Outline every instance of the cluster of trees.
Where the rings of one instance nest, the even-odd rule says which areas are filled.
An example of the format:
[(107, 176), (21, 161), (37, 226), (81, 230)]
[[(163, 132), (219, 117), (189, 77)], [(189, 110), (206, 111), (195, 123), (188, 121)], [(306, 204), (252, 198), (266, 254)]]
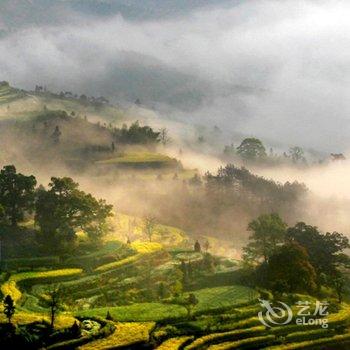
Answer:
[(197, 260), (190, 260), (186, 262), (185, 260), (181, 261), (180, 267), (182, 274), (182, 283), (185, 289), (187, 289), (192, 285), (196, 278), (201, 276), (201, 275), (214, 272), (215, 268), (218, 264), (218, 260), (214, 256), (209, 253), (203, 253), (202, 258)]
[(93, 243), (98, 243), (103, 235), (107, 230), (107, 218), (112, 215), (112, 206), (107, 204), (104, 200), (97, 200), (91, 195), (79, 189), (79, 184), (68, 177), (58, 178), (52, 177), (47, 189), (42, 186), (36, 187), (37, 181), (33, 175), (27, 176), (17, 172), (15, 166), (7, 165), (0, 172), (0, 203), (1, 225), (16, 228), (18, 224), (26, 218), (34, 217), (35, 224), (39, 229), (37, 233), (37, 240), (49, 251), (63, 252), (71, 249), (76, 239), (76, 231), (83, 230)]
[(245, 200), (258, 201), (265, 209), (274, 210), (280, 206), (290, 205), (296, 203), (300, 197), (304, 195), (307, 191), (305, 185), (295, 182), (291, 183), (287, 182), (283, 184), (255, 175), (245, 168), (239, 168), (229, 164), (224, 167), (220, 167), (215, 175), (207, 172), (205, 176), (205, 184), (206, 194), (210, 197), (211, 201), (222, 207), (229, 207), (235, 199), (241, 202)]
[[(59, 144), (62, 134), (62, 130), (63, 124), (76, 124), (80, 121), (79, 125), (70, 125), (81, 130), (81, 141), (85, 140), (86, 145), (83, 151), (90, 152), (114, 152), (119, 145), (135, 144), (151, 146), (160, 143), (164, 145), (168, 144), (170, 140), (167, 129), (163, 128), (158, 131), (156, 131), (147, 125), (140, 125), (139, 121), (136, 121), (129, 126), (125, 124), (120, 128), (114, 126), (110, 123), (102, 123), (98, 122), (94, 124), (88, 122), (86, 116), (83, 119), (76, 115), (74, 111), (69, 114), (65, 111), (61, 110), (50, 111), (46, 110), (31, 121), (31, 131), (37, 135), (39, 131), (42, 133), (41, 138), (50, 136), (50, 139), (54, 145)], [(94, 139), (98, 140), (103, 143), (98, 144), (89, 142), (83, 134), (90, 132), (95, 132), (96, 136)], [(65, 139), (69, 139), (70, 128), (64, 128), (66, 135)], [(24, 128), (28, 129), (29, 125)], [(78, 137), (75, 134), (75, 139)]]
[[(46, 302), (49, 309), (50, 323), (50, 327), (53, 331), (54, 328), (56, 317), (58, 313), (62, 307), (62, 292), (60, 288), (55, 286), (50, 290), (49, 290), (47, 294), (47, 298)], [(16, 311), (15, 303), (11, 295), (6, 295), (3, 301), (3, 312), (7, 319), (10, 324), (12, 319)]]
[[(307, 189), (305, 185), (297, 182), (287, 182), (283, 184), (255, 175), (243, 167), (237, 167), (232, 164), (220, 168), (215, 172), (207, 172), (204, 176), (194, 175), (191, 180), (179, 181), (173, 181), (162, 194), (140, 181), (136, 182), (135, 188), (129, 190), (132, 197), (139, 198), (141, 192), (147, 207), (157, 208), (156, 215), (157, 220), (166, 223), (170, 226), (176, 226), (192, 232), (196, 235), (216, 234), (217, 237), (231, 239), (232, 233), (236, 233), (236, 239), (243, 238), (246, 227), (250, 220), (265, 212), (278, 212), (289, 221), (295, 221), (305, 212)], [(204, 242), (200, 242), (205, 251)], [(136, 210), (134, 215), (140, 215)]]
[(276, 294), (287, 292), (304, 292), (312, 294), (319, 294), (323, 285), (333, 289), (337, 294), (339, 302), (341, 303), (344, 285), (343, 270), (350, 267), (350, 259), (343, 251), (350, 247), (348, 238), (339, 232), (325, 233), (320, 232), (317, 227), (300, 222), (292, 227), (288, 227), (278, 214), (264, 214), (249, 223), (248, 229), (251, 233), (249, 244), (244, 248), (244, 260), (254, 282), (258, 285), (270, 289)]
[(155, 131), (149, 126), (141, 126), (139, 122), (140, 121), (136, 121), (128, 127), (125, 123), (121, 128), (113, 128), (113, 136), (116, 143), (129, 144), (142, 144), (146, 145), (159, 143), (160, 141), (164, 142), (167, 138), (166, 131), (158, 131), (160, 132)]
[(103, 96), (97, 97), (92, 96), (88, 96), (84, 94), (79, 95), (73, 92), (69, 91), (60, 91), (59, 93), (55, 93), (48, 91), (46, 86), (39, 85), (35, 85), (35, 89), (34, 91), (38, 94), (44, 93), (45, 94), (54, 97), (64, 99), (62, 98), (69, 99), (75, 99), (80, 101), (80, 102), (85, 104), (88, 103), (94, 104), (99, 106), (105, 104), (109, 104), (109, 100)]
[(250, 162), (266, 162), (280, 160), (286, 160), (291, 162), (294, 164), (306, 164), (306, 160), (304, 151), (301, 147), (297, 146), (289, 148), (288, 152), (283, 153), (282, 158), (274, 153), (272, 147), (270, 150), (268, 155), (266, 148), (261, 140), (257, 138), (245, 138), (237, 148), (232, 144), (225, 147), (223, 152), (226, 157), (239, 156), (243, 161)]

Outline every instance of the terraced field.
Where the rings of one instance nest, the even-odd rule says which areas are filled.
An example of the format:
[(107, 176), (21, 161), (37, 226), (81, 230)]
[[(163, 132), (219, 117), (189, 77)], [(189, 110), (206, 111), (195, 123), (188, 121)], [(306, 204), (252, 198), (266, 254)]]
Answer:
[[(128, 236), (134, 244), (140, 243), (148, 241), (148, 237), (145, 233), (143, 221), (141, 218), (137, 218), (126, 214), (119, 213), (114, 217), (113, 226), (113, 230), (105, 239), (108, 241), (113, 240), (126, 241)], [(153, 230), (152, 241), (162, 244), (166, 248), (183, 247), (190, 248), (188, 235), (182, 230), (178, 228), (160, 224), (156, 224)]]
[(127, 346), (137, 346), (137, 344), (141, 344), (149, 342), (150, 337), (150, 333), (155, 326), (155, 322), (123, 322), (125, 323), (118, 322), (116, 325), (116, 329), (114, 333), (107, 338), (98, 340), (79, 347), (79, 350), (99, 350), (118, 347)]
[(11, 295), (14, 301), (17, 302), (22, 298), (22, 294), (17, 285), (17, 283), (26, 280), (37, 280), (50, 278), (54, 280), (56, 278), (75, 275), (82, 273), (82, 269), (61, 269), (59, 270), (46, 271), (38, 272), (27, 272), (15, 274), (11, 276), (6, 282), (1, 285), (1, 291), (3, 295)]
[(142, 170), (149, 169), (173, 169), (173, 172), (183, 171), (181, 165), (175, 158), (172, 158), (164, 154), (141, 150), (135, 150), (137, 151), (129, 150), (131, 151), (126, 151), (120, 154), (116, 157), (96, 161), (95, 164), (100, 167), (109, 168), (121, 167), (125, 168)]
[[(257, 316), (262, 307), (258, 304), (259, 293), (251, 288), (236, 284), (195, 288), (190, 291), (178, 291), (184, 301), (192, 292), (198, 301), (189, 314), (185, 306), (178, 302), (178, 298), (162, 298), (147, 291), (158, 286), (160, 281), (167, 284), (175, 278), (181, 278), (179, 267), (182, 261), (201, 262), (202, 254), (184, 249), (188, 238), (182, 230), (159, 225), (155, 228), (154, 242), (147, 242), (142, 232), (142, 223), (137, 220), (134, 226), (135, 239), (130, 245), (116, 241), (117, 237), (122, 237), (129, 228), (129, 223), (135, 219), (126, 215), (121, 215), (116, 218), (117, 223), (115, 232), (106, 238), (105, 244), (96, 251), (66, 261), (68, 265), (77, 264), (75, 268), (48, 269), (41, 271), (22, 272), (10, 275), (1, 285), (2, 294), (11, 294), (15, 300), (17, 308), (14, 321), (20, 323), (28, 323), (44, 319), (48, 320), (48, 311), (44, 302), (45, 296), (51, 285), (59, 283), (64, 293), (64, 307), (57, 321), (57, 328), (66, 328), (72, 325), (76, 319), (83, 320), (97, 320), (110, 318), (108, 331), (100, 331), (98, 337), (79, 338), (70, 345), (81, 350), (98, 349), (133, 349), (190, 350), (209, 349), (213, 350), (236, 349), (265, 349), (276, 350), (299, 349), (329, 349), (335, 344), (343, 349), (350, 343), (349, 323), (350, 319), (350, 306), (344, 303), (338, 312), (334, 311), (328, 318), (329, 328), (323, 328), (318, 325), (304, 326), (293, 324), (268, 328), (261, 324)], [(220, 264), (212, 274), (229, 273), (236, 271)], [(212, 276), (207, 274), (201, 277), (204, 282)], [(293, 296), (313, 301), (310, 296)], [(51, 261), (49, 257), (41, 260), (47, 264)], [(1, 312), (0, 320), (4, 320), (4, 316)]]
[(49, 110), (64, 110), (68, 112), (74, 111), (76, 115), (82, 117), (86, 115), (89, 120), (101, 120), (101, 118), (107, 122), (121, 122), (127, 118), (127, 112), (121, 108), (112, 106), (107, 104), (97, 108), (92, 104), (82, 103), (79, 99), (73, 98), (62, 98), (57, 95), (49, 93), (42, 93), (26, 92), (8, 85), (0, 82), (0, 119), (5, 118), (28, 119), (36, 116), (46, 108)]
[(10, 103), (14, 101), (25, 97), (26, 95), (25, 93), (8, 85), (5, 83), (0, 83), (0, 104)]

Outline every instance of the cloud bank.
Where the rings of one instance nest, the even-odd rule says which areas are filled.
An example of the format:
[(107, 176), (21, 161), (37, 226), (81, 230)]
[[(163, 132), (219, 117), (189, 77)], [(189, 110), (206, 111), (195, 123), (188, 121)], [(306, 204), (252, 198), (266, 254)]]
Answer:
[(347, 95), (350, 90), (350, 22), (350, 3), (344, 0), (299, 1), (252, 0), (244, 2), (221, 2), (216, 6), (197, 8), (189, 13), (171, 18), (126, 19), (120, 13), (110, 17), (88, 17), (73, 12), (69, 18), (69, 24), (31, 25), (4, 35), (0, 40), (0, 78), (20, 87), (31, 88), (36, 84), (43, 84), (54, 90), (71, 90), (81, 93), (107, 96), (116, 101), (133, 101), (138, 97), (147, 105), (166, 110), (168, 116), (201, 124), (218, 125), (226, 130), (242, 132), (289, 145), (296, 144), (329, 152), (345, 151), (350, 145), (349, 130), (350, 100)]

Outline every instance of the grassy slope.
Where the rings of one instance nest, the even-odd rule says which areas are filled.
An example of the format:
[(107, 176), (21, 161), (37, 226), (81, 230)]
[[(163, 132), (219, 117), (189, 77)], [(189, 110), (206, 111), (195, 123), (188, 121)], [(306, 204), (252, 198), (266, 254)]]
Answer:
[(133, 242), (130, 247), (136, 250), (137, 254), (128, 257), (124, 259), (113, 262), (106, 264), (100, 266), (95, 269), (96, 272), (101, 272), (120, 267), (124, 265), (133, 263), (140, 259), (143, 255), (152, 253), (162, 249), (163, 248), (161, 244), (160, 243), (152, 242)]
[[(137, 303), (132, 305), (111, 307), (105, 307), (86, 310), (77, 313), (80, 315), (85, 316), (98, 316), (105, 317), (108, 311), (109, 311), (114, 318), (119, 321), (158, 321), (169, 318), (176, 317), (182, 317), (186, 315), (186, 309), (180, 305), (156, 303)], [(232, 306), (252, 300), (251, 299), (251, 289), (246, 287), (235, 285), (237, 286), (211, 288), (207, 288), (196, 291), (195, 294), (199, 301), (198, 305), (194, 308), (194, 312), (198, 311), (199, 312), (207, 310), (215, 309)]]
[(23, 92), (10, 86), (2, 85), (0, 85), (0, 105), (3, 104), (7, 104), (12, 102), (26, 97), (26, 94)]
[(51, 278), (74, 275), (82, 273), (82, 269), (60, 269), (58, 270), (45, 271), (37, 272), (25, 272), (12, 275), (5, 283), (1, 285), (1, 291), (3, 295), (11, 295), (15, 302), (19, 301), (22, 295), (21, 291), (18, 289), (17, 282), (19, 282), (28, 279), (34, 279)]
[[(120, 213), (115, 216), (113, 223), (113, 231), (104, 239), (109, 240), (115, 240), (126, 241), (128, 235), (133, 242), (143, 242), (148, 241), (148, 237), (145, 233), (143, 221), (142, 219)], [(175, 227), (165, 225), (157, 224), (154, 229), (154, 232), (152, 238), (152, 242), (156, 242), (161, 244), (166, 248), (171, 248), (175, 247), (188, 246), (188, 236), (184, 231)]]
[(147, 342), (149, 339), (149, 335), (150, 331), (154, 328), (155, 324), (154, 322), (131, 322), (119, 323), (119, 321), (116, 325), (116, 329), (113, 334), (106, 338), (97, 340), (79, 347), (79, 350), (99, 350), (122, 346), (135, 343), (143, 342)]
[(124, 153), (117, 157), (105, 160), (97, 161), (96, 164), (127, 164), (146, 163), (144, 164), (151, 163), (164, 163), (166, 166), (168, 162), (170, 164), (175, 160), (163, 154), (144, 151), (140, 152), (128, 152)]
[[(45, 320), (49, 322), (50, 320), (48, 313), (46, 314), (30, 312), (21, 309), (17, 309), (15, 314), (13, 317), (13, 323), (18, 324), (26, 324), (34, 322), (39, 321)], [(72, 326), (76, 319), (70, 314), (62, 313), (57, 316), (56, 324), (56, 328), (63, 328), (67, 327)], [(5, 322), (7, 321), (3, 312), (3, 308), (4, 307), (0, 306), (0, 322)]]
[(186, 309), (179, 305), (172, 305), (153, 302), (151, 303), (137, 303), (125, 306), (105, 307), (93, 309), (84, 310), (77, 313), (81, 316), (96, 316), (105, 317), (108, 311), (109, 311), (113, 318), (119, 321), (135, 321), (139, 322), (150, 321), (158, 321), (172, 317), (180, 317), (186, 315)]
[[(271, 345), (275, 349), (301, 349), (324, 344), (326, 346), (340, 342), (350, 340), (349, 334), (332, 336), (328, 336), (326, 331), (305, 328), (301, 329), (295, 326), (290, 328), (278, 327), (272, 330), (264, 330), (256, 316), (256, 310), (251, 306), (240, 308), (235, 308), (234, 315), (239, 309), (242, 319), (238, 322), (232, 322), (217, 323), (216, 318), (210, 315), (210, 310), (237, 305), (257, 297), (257, 293), (250, 289), (242, 286), (232, 286), (228, 287), (206, 288), (194, 291), (199, 301), (193, 312), (206, 311), (206, 315), (188, 323), (199, 325), (202, 321), (204, 327), (200, 327), (209, 333), (213, 332), (205, 325), (212, 324), (215, 320), (215, 325), (220, 328), (211, 335), (199, 338), (185, 348), (196, 349), (204, 341), (213, 350), (249, 347), (260, 348)], [(153, 322), (169, 318), (186, 316), (186, 309), (179, 305), (172, 305), (153, 302), (151, 303), (137, 303), (125, 306), (105, 307), (81, 311), (77, 314), (84, 316), (98, 316), (105, 317), (108, 310), (115, 319), (123, 323), (117, 323), (117, 331), (108, 337), (86, 345), (83, 349), (103, 349), (130, 344), (137, 342), (147, 342), (150, 331), (153, 327)], [(143, 256), (163, 248), (158, 242), (153, 243), (137, 241), (131, 246), (137, 253)], [(15, 322), (26, 323), (48, 317), (41, 313), (30, 313), (19, 309), (15, 317)], [(163, 342), (160, 349), (178, 349), (182, 344), (192, 339), (185, 336), (180, 336)], [(335, 324), (344, 323), (350, 316), (349, 307), (345, 307), (339, 313), (329, 316), (329, 322)], [(13, 280), (22, 280), (26, 278), (38, 278), (38, 273), (31, 272), (14, 275)], [(63, 314), (59, 323), (60, 327), (71, 325), (75, 319), (71, 316)], [(280, 343), (279, 333), (288, 334), (287, 345), (274, 345)], [(253, 327), (251, 333), (247, 332), (243, 339), (240, 338), (249, 327)], [(44, 272), (57, 275), (57, 271), (48, 271)], [(124, 217), (124, 224), (128, 222), (128, 217)], [(131, 323), (126, 321), (138, 321), (138, 323)], [(230, 312), (224, 316), (230, 318)], [(44, 274), (40, 277), (49, 277)], [(242, 330), (233, 331), (238, 328)]]
[(181, 348), (184, 344), (185, 343), (193, 339), (193, 337), (191, 336), (180, 336), (182, 337), (172, 338), (168, 339), (162, 343), (158, 348), (157, 346), (157, 350), (177, 350)]
[(107, 105), (97, 107), (91, 104), (82, 104), (78, 99), (62, 98), (48, 94), (44, 94), (26, 93), (9, 86), (0, 86), (0, 119), (13, 118), (17, 118), (26, 119), (36, 115), (44, 110), (45, 107), (50, 110), (66, 110), (68, 114), (73, 111), (82, 117), (86, 115), (90, 119), (98, 119), (108, 122), (124, 121), (127, 116), (126, 112), (120, 108)]
[(200, 289), (200, 290), (194, 292), (199, 301), (198, 305), (195, 307), (194, 311), (200, 311), (214, 309), (231, 306), (249, 301), (254, 299), (258, 297), (258, 293), (250, 288), (242, 286), (236, 285), (238, 286), (227, 286), (221, 287)]

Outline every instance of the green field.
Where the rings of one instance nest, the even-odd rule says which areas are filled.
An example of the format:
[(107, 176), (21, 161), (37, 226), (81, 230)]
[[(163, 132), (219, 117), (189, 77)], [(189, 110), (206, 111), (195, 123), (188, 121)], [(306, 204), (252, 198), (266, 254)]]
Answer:
[[(217, 265), (213, 271), (191, 277), (201, 282), (193, 285), (191, 290), (176, 291), (181, 295), (170, 295), (162, 299), (156, 294), (147, 294), (147, 289), (153, 289), (156, 293), (160, 280), (170, 288), (174, 278), (181, 280), (180, 266), (182, 261), (200, 264), (205, 254), (193, 251), (188, 244), (189, 238), (185, 232), (174, 227), (156, 225), (153, 241), (149, 242), (143, 231), (142, 220), (120, 213), (112, 219), (115, 225), (112, 233), (106, 237), (103, 244), (97, 248), (72, 257), (62, 262), (76, 267), (41, 271), (19, 272), (6, 277), (5, 273), (1, 274), (2, 282), (1, 289), (2, 295), (11, 294), (18, 305), (14, 320), (17, 324), (26, 324), (49, 319), (48, 309), (45, 303), (47, 292), (53, 284), (59, 283), (65, 295), (62, 311), (57, 321), (56, 329), (63, 329), (72, 325), (76, 319), (104, 319), (109, 314), (115, 327), (115, 331), (103, 333), (98, 340), (92, 337), (77, 347), (82, 350), (103, 349), (111, 349), (121, 347), (141, 348), (145, 346), (162, 350), (189, 350), (210, 349), (214, 350), (235, 349), (265, 349), (278, 350), (315, 348), (316, 349), (336, 344), (348, 344), (350, 337), (347, 329), (350, 318), (350, 307), (345, 303), (340, 310), (328, 316), (329, 328), (325, 330), (319, 326), (302, 326), (294, 324), (265, 328), (258, 319), (257, 315), (261, 308), (258, 302), (259, 294), (256, 290), (235, 283), (220, 285), (220, 281), (225, 283), (224, 277), (234, 273), (239, 266), (231, 260), (223, 257), (217, 258)], [(189, 293), (194, 293), (198, 302), (191, 310), (190, 315), (182, 302), (188, 299)], [(133, 240), (129, 245), (117, 240), (124, 238), (130, 228), (132, 222)], [(49, 263), (57, 263), (54, 257), (38, 258), (35, 264), (42, 262), (47, 270)], [(310, 296), (294, 295), (295, 299), (314, 301)], [(33, 259), (21, 259), (20, 264), (33, 263)], [(214, 279), (219, 284), (215, 287), (209, 287)], [(4, 315), (1, 314), (0, 320), (4, 321)], [(198, 285), (208, 286), (203, 289)], [(83, 239), (84, 233), (78, 235)]]
[(223, 308), (247, 302), (258, 298), (259, 294), (255, 291), (247, 287), (241, 286), (224, 286), (226, 287), (207, 288), (198, 290), (194, 292), (199, 301), (198, 305), (193, 309), (196, 311), (204, 311), (206, 310)]
[[(143, 219), (121, 213), (117, 213), (112, 220), (112, 230), (105, 238), (105, 240), (118, 240), (123, 241), (128, 235), (134, 244), (148, 241), (148, 237), (145, 233)], [(182, 247), (189, 247), (189, 239), (185, 231), (175, 227), (164, 225), (157, 223), (154, 228), (152, 238), (152, 242), (156, 242), (167, 248)], [(137, 250), (142, 249), (139, 244)]]
[(149, 152), (127, 152), (115, 158), (99, 161), (96, 162), (96, 164), (108, 164), (129, 163), (142, 163), (163, 162), (167, 162), (172, 161), (172, 158), (162, 154)]
[(20, 300), (22, 294), (17, 285), (18, 282), (26, 280), (32, 280), (48, 278), (57, 278), (61, 277), (70, 276), (82, 273), (82, 269), (62, 269), (58, 270), (47, 271), (37, 272), (25, 272), (12, 275), (6, 282), (1, 285), (1, 291), (3, 295), (11, 295), (15, 302)]
[(130, 323), (126, 322), (120, 323), (119, 321), (116, 325), (116, 330), (113, 334), (108, 337), (104, 339), (100, 339), (96, 341), (86, 344), (79, 348), (81, 350), (98, 350), (107, 349), (111, 348), (116, 347), (126, 346), (130, 344), (142, 342), (148, 342), (150, 337), (150, 331), (154, 328), (155, 324), (154, 322), (134, 322)]
[(179, 162), (175, 159), (163, 154), (144, 151), (130, 151), (121, 154), (116, 157), (108, 159), (96, 161), (95, 163), (98, 165), (114, 165), (138, 167), (148, 167), (146, 166), (153, 167), (176, 167)]
[(158, 321), (170, 318), (177, 317), (182, 317), (186, 315), (186, 310), (183, 306), (178, 305), (155, 303), (142, 303), (140, 304), (134, 304), (125, 306), (107, 307), (100, 308), (87, 310), (82, 311), (77, 314), (80, 316), (98, 316), (102, 317), (106, 316), (107, 312), (109, 311), (113, 317), (115, 319), (119, 321), (136, 321), (140, 322), (145, 321)]
[(87, 116), (87, 118), (92, 120), (101, 119), (105, 120), (107, 122), (119, 122), (124, 121), (127, 117), (127, 112), (120, 108), (109, 105), (105, 105), (97, 107), (90, 103), (82, 103), (79, 99), (71, 98), (62, 98), (57, 95), (49, 93), (43, 93), (25, 92), (7, 85), (0, 85), (0, 119), (8, 118), (27, 119), (34, 117), (43, 112), (44, 109), (53, 110), (64, 110), (68, 113), (74, 111), (76, 115), (82, 117)]
[[(86, 316), (97, 316), (104, 317), (108, 310), (114, 318), (119, 321), (158, 321), (170, 318), (186, 317), (186, 310), (182, 305), (154, 303), (141, 303), (124, 306), (108, 307), (93, 309), (79, 312), (79, 315)], [(198, 305), (194, 308), (194, 312), (201, 312), (223, 308), (231, 307), (252, 300), (252, 296), (257, 298), (258, 294), (246, 287), (242, 286), (233, 286), (229, 287), (207, 288), (196, 291), (195, 294), (199, 301)]]

